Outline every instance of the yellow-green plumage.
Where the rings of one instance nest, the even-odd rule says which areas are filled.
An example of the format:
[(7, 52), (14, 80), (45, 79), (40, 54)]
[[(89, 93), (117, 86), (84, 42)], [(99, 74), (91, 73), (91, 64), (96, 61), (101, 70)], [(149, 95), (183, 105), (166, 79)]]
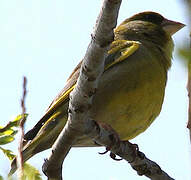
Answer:
[[(167, 78), (167, 72), (171, 64), (171, 59), (173, 47), (173, 43), (171, 37), (172, 33), (169, 33), (163, 30), (162, 22), (165, 20), (161, 15), (151, 12), (145, 12), (136, 15), (126, 20), (115, 29), (115, 40), (105, 61), (105, 70), (100, 80), (99, 85), (93, 100), (93, 105), (91, 111), (92, 117), (94, 120), (103, 122), (110, 125), (119, 135), (122, 140), (128, 140), (133, 138), (148, 128), (155, 118), (159, 115), (162, 106)], [(68, 101), (68, 96), (76, 83), (79, 73), (81, 63), (80, 62), (69, 78), (63, 90), (52, 103), (46, 113), (33, 129), (25, 135), (26, 140), (31, 140), (25, 147), (23, 152), (24, 162), (35, 154), (51, 147), (65, 124), (67, 119)], [(85, 147), (98, 145), (85, 136), (75, 143), (74, 146), (80, 146)], [(132, 47), (133, 44), (126, 42), (128, 41), (138, 41), (138, 46), (129, 51), (128, 47)], [(13, 173), (16, 167), (14, 160), (12, 166), (12, 171)], [(183, 26), (180, 22), (176, 30), (177, 31)], [(123, 59), (119, 62), (115, 61), (118, 59)], [(114, 48), (118, 49), (116, 53)]]

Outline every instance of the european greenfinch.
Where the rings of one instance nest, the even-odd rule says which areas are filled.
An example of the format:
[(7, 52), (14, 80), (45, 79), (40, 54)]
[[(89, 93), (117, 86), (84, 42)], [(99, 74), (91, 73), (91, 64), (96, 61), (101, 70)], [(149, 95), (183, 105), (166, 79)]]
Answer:
[[(94, 120), (98, 120), (111, 126), (118, 134), (121, 140), (128, 140), (135, 137), (147, 129), (159, 114), (162, 106), (165, 92), (165, 88), (167, 80), (167, 72), (171, 65), (171, 61), (173, 48), (173, 42), (171, 36), (183, 27), (184, 24), (166, 19), (158, 13), (152, 12), (142, 12), (131, 17), (122, 22), (114, 31), (115, 36), (105, 61), (105, 69), (102, 75), (95, 95), (93, 98), (93, 104), (91, 110), (91, 115)], [(69, 94), (73, 89), (77, 80), (82, 61), (81, 61), (74, 70), (67, 81), (65, 87), (57, 97), (53, 101), (45, 114), (35, 126), (30, 131), (26, 133), (24, 139), (29, 142), (26, 144), (22, 153), (24, 162), (36, 154), (51, 147), (57, 138), (67, 121)], [(84, 136), (77, 141), (73, 146), (82, 147), (99, 146), (86, 136)], [(12, 174), (16, 169), (16, 161), (12, 161)]]

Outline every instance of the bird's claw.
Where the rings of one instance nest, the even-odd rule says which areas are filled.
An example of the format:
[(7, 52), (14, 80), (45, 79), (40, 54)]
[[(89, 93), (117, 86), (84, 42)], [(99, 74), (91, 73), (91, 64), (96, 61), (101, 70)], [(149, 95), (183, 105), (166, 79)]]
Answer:
[(110, 151), (110, 156), (113, 160), (118, 161), (124, 160), (121, 158), (116, 158), (116, 154), (115, 154), (111, 152)]
[(106, 147), (106, 150), (103, 152), (97, 152), (101, 155), (103, 155), (107, 153), (110, 149)]
[[(116, 154), (115, 154), (111, 152), (110, 153), (110, 157), (114, 160), (119, 161), (123, 159), (121, 158), (116, 158)], [(99, 152), (100, 155), (103, 155), (110, 151), (110, 148), (108, 147), (105, 148), (107, 149), (103, 152)]]

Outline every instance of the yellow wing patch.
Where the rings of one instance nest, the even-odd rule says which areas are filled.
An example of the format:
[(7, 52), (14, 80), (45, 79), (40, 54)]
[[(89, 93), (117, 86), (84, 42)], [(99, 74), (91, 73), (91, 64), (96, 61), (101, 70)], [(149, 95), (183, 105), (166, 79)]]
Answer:
[(69, 88), (62, 96), (59, 96), (61, 97), (57, 99), (52, 106), (48, 109), (47, 114), (49, 112), (57, 106), (58, 106), (66, 100), (69, 96), (69, 95), (73, 89), (74, 89), (76, 84), (75, 84)]
[(111, 49), (108, 52), (108, 54), (113, 54), (117, 52), (119, 53), (120, 52), (121, 54), (119, 58), (115, 59), (112, 63), (107, 65), (105, 68), (106, 69), (107, 69), (116, 64), (117, 63), (121, 62), (131, 55), (139, 48), (140, 42), (136, 41), (120, 40), (115, 40), (117, 41), (113, 41), (111, 45)]
[[(115, 59), (112, 63), (105, 66), (105, 70), (109, 69), (112, 65), (113, 66), (118, 63), (121, 62), (134, 53), (139, 47), (139, 46), (141, 43), (137, 41), (119, 40), (117, 40), (112, 42), (110, 49), (108, 52), (108, 54), (113, 54), (117, 52), (119, 53), (120, 52), (121, 54), (119, 58)], [(58, 98), (52, 107), (51, 106), (47, 113), (58, 106), (66, 100), (71, 92), (75, 87), (76, 84), (75, 84), (69, 88), (60, 98)]]

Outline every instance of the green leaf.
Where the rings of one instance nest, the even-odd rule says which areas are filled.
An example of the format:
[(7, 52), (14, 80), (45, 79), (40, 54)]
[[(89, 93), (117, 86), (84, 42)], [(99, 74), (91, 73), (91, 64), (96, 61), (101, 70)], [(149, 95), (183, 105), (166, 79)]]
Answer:
[(3, 180), (3, 178), (0, 174), (0, 180)]
[[(18, 127), (19, 125), (19, 123), (22, 118), (22, 114), (21, 114), (17, 116), (14, 120), (10, 122), (10, 127)], [(24, 115), (25, 120), (28, 116), (28, 114), (24, 114)]]
[(0, 148), (4, 154), (8, 157), (8, 159), (12, 161), (15, 157), (15, 156), (11, 150), (5, 149), (1, 147)]
[[(14, 131), (13, 129), (10, 129), (6, 130), (0, 133), (0, 136), (5, 135), (12, 135)], [(1, 129), (1, 125), (0, 127)]]
[[(18, 115), (12, 122), (17, 122), (21, 120), (22, 118), (22, 114)], [(24, 114), (24, 115), (25, 120), (28, 116), (28, 114)]]
[(13, 136), (17, 134), (18, 132), (18, 130), (14, 130), (11, 135)]
[(42, 180), (41, 176), (38, 170), (34, 167), (27, 163), (24, 163), (24, 179), (29, 180)]
[[(22, 119), (22, 115), (18, 115), (13, 121), (8, 122), (6, 126), (2, 127), (4, 126), (0, 126), (0, 136), (5, 135), (14, 135), (18, 132), (15, 130), (14, 131), (14, 127), (18, 127), (19, 125), (20, 120)], [(28, 115), (29, 114), (25, 114), (24, 117), (26, 119)]]
[(5, 136), (1, 136), (0, 139), (0, 145), (8, 144), (9, 143), (13, 141), (14, 139), (15, 138), (11, 135), (3, 135)]

